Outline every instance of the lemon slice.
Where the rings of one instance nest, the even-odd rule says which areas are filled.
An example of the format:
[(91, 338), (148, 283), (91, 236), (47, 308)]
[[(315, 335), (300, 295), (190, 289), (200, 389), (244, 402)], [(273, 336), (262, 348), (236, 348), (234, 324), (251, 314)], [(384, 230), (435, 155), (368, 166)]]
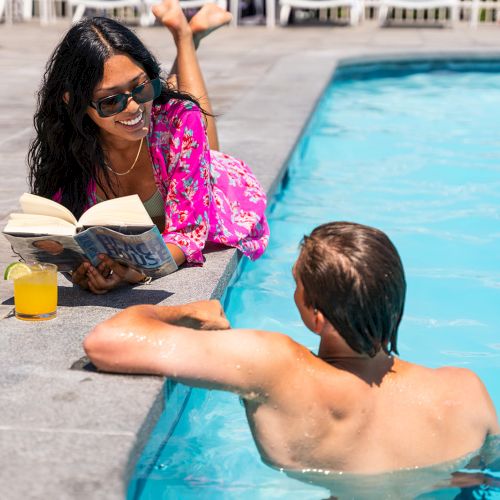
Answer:
[(4, 275), (4, 280), (14, 280), (23, 276), (30, 274), (32, 272), (30, 268), (27, 264), (19, 262), (16, 262), (9, 264), (5, 270)]

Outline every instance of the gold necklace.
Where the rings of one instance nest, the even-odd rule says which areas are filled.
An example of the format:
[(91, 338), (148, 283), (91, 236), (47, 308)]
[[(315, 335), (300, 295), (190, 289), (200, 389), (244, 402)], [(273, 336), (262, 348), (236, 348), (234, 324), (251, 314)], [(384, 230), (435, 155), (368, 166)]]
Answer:
[(143, 137), (140, 142), (139, 148), (136, 155), (135, 159), (131, 167), (126, 171), (121, 173), (116, 171), (108, 165), (107, 161), (105, 161), (105, 165), (107, 169), (113, 173), (118, 176), (122, 176), (126, 175), (131, 172), (134, 168), (137, 162), (142, 148), (144, 137)]

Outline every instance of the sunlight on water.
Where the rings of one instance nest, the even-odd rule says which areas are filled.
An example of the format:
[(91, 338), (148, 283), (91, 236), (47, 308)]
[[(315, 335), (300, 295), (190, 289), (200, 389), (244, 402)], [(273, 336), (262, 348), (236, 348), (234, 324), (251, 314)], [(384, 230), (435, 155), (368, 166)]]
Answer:
[[(398, 78), (384, 77), (381, 65), (379, 78), (356, 80), (342, 78), (329, 88), (291, 159), (287, 179), (270, 211), (271, 241), (268, 251), (257, 263), (245, 262), (226, 296), (226, 307), (232, 325), (285, 332), (314, 351), (318, 339), (306, 331), (294, 306), (291, 270), (301, 237), (319, 224), (331, 220), (349, 220), (375, 226), (387, 232), (400, 252), (407, 273), (408, 289), (405, 317), (400, 329), (400, 352), (403, 358), (432, 367), (446, 364), (471, 368), (481, 376), (499, 409), (500, 405), (500, 144), (497, 115), (500, 108), (500, 73), (444, 72), (406, 74)], [(303, 475), (300, 482), (262, 464), (250, 434), (243, 409), (235, 395), (193, 389), (185, 413), (151, 469), (139, 478), (149, 477), (135, 490), (137, 499), (183, 498), (230, 499), (327, 498), (331, 487), (311, 486)], [(405, 482), (418, 484), (421, 499), (484, 498), (500, 498), (498, 442), (491, 470), (467, 471), (450, 485), (449, 470), (433, 469), (434, 475), (424, 476), (423, 471), (404, 471)], [(348, 498), (404, 498), (401, 489), (393, 496), (384, 489), (388, 482), (396, 487), (398, 478), (386, 475), (355, 482), (357, 490), (351, 490), (345, 475), (341, 481), (337, 476), (338, 496)]]

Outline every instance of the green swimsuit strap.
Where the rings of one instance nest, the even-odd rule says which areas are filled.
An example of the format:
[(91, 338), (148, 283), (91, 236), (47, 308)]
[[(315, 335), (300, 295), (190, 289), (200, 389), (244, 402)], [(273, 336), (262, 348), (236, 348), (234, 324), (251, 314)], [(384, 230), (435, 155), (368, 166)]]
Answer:
[[(143, 202), (144, 207), (152, 219), (156, 217), (164, 217), (165, 214), (164, 201), (162, 196), (158, 189), (157, 189), (153, 195), (148, 199)], [(104, 200), (96, 194), (96, 199), (98, 203), (106, 200)]]

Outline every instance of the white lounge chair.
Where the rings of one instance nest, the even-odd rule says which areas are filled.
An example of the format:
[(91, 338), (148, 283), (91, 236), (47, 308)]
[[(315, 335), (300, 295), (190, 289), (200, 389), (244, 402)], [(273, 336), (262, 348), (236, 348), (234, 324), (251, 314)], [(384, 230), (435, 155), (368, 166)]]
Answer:
[[(496, 11), (496, 21), (500, 20), (500, 1), (492, 0), (473, 0), (469, 3), (471, 12), (470, 17), (470, 23), (471, 27), (476, 28), (481, 20), (482, 11)], [(491, 12), (490, 17), (491, 19)]]
[(459, 12), (460, 4), (459, 0), (380, 0), (378, 15), (378, 20), (380, 25), (383, 25), (387, 23), (389, 10), (391, 8), (397, 8), (411, 10), (425, 10), (432, 9), (449, 8), (451, 13), (450, 18), (452, 25), (456, 23), (459, 19)]
[(337, 8), (340, 7), (347, 7), (350, 9), (349, 14), (349, 25), (356, 25), (364, 18), (364, 5), (362, 0), (279, 0), (280, 10), (280, 25), (285, 26), (288, 24), (292, 8), (309, 9), (317, 10)]
[[(39, 4), (40, 16), (40, 20), (41, 24), (47, 24), (55, 19), (55, 14), (53, 0), (40, 0)], [(11, 24), (14, 20), (14, 0), (0, 0), (0, 21), (5, 14), (5, 20), (6, 24)], [(20, 16), (23, 21), (30, 20), (33, 15), (33, 4), (32, 0), (22, 0), (17, 4), (21, 6)]]
[(107, 11), (119, 8), (132, 7), (139, 10), (141, 22), (146, 16), (146, 4), (141, 0), (68, 0), (69, 9), (75, 8), (72, 18), (73, 24), (83, 18), (86, 8), (96, 9), (100, 11)]
[(11, 5), (8, 0), (0, 0), (0, 22), (5, 12), (5, 22), (8, 24), (12, 23), (12, 20)]

